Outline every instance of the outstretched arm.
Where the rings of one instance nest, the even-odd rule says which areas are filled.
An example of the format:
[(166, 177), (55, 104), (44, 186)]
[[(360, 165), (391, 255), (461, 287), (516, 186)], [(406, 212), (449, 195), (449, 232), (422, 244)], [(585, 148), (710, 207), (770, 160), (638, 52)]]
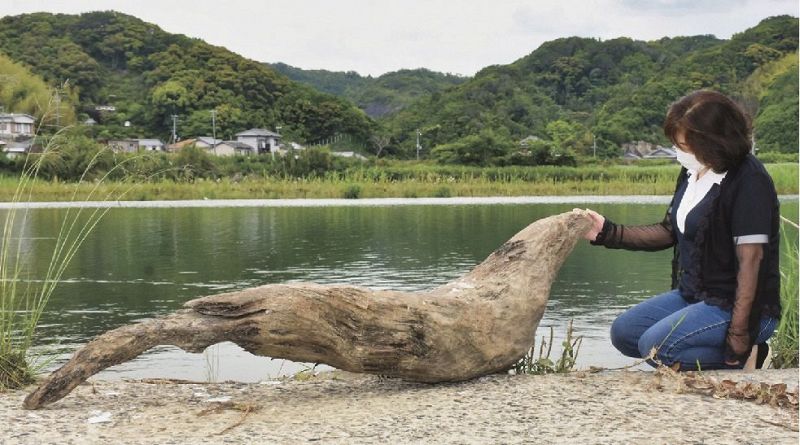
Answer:
[(668, 211), (663, 220), (659, 223), (648, 225), (626, 226), (616, 224), (594, 211), (587, 209), (593, 221), (593, 226), (585, 236), (593, 245), (602, 245), (608, 248), (619, 249), (653, 251), (661, 250), (671, 247), (676, 244)]

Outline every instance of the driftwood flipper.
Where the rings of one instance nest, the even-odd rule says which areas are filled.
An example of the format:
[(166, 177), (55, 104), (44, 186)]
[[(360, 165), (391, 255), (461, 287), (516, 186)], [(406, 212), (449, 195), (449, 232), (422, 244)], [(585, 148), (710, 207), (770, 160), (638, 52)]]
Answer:
[(529, 350), (549, 297), (550, 287), (564, 261), (591, 223), (585, 212), (575, 210), (534, 222), (505, 243), (474, 269), (459, 279), (427, 292), (403, 292), (372, 290), (360, 287), (307, 284), (270, 285), (196, 299), (185, 303), (187, 308), (166, 316), (118, 328), (102, 334), (77, 351), (67, 363), (47, 377), (24, 401), (24, 408), (35, 409), (61, 399), (79, 384), (103, 369), (132, 359), (154, 346), (170, 344), (191, 352), (201, 352), (208, 346), (225, 341), (234, 342), (253, 354), (306, 362), (324, 363), (343, 370), (392, 376), (423, 382), (459, 381), (508, 369)]

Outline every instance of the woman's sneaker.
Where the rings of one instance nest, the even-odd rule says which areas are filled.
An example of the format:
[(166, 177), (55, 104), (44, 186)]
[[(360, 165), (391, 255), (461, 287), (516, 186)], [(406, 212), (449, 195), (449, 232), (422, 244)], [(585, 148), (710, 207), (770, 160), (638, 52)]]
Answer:
[(768, 343), (764, 342), (756, 345), (757, 349), (756, 368), (759, 369), (768, 369), (771, 365), (771, 349)]
[(742, 369), (746, 371), (752, 371), (756, 369), (767, 369), (771, 364), (771, 350), (767, 342), (754, 345), (749, 356)]

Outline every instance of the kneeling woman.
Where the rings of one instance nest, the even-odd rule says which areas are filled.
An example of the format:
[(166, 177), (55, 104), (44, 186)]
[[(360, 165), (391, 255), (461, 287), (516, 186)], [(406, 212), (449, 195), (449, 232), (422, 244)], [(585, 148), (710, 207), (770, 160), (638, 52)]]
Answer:
[(593, 244), (615, 249), (644, 250), (654, 251), (674, 247), (672, 290), (644, 301), (624, 312), (612, 324), (611, 339), (614, 346), (629, 357), (646, 357), (655, 349), (654, 362), (672, 366), (679, 363), (682, 370), (698, 369), (742, 368), (753, 350), (762, 358), (767, 355), (766, 340), (773, 334), (780, 312), (779, 291), (780, 287), (778, 238), (779, 206), (773, 182), (763, 166), (751, 153), (751, 128), (749, 118), (739, 106), (726, 96), (712, 91), (697, 91), (678, 100), (669, 109), (664, 126), (665, 135), (674, 143), (681, 169), (672, 201), (663, 220), (657, 224), (641, 226), (618, 225), (591, 210), (594, 227), (585, 235)]

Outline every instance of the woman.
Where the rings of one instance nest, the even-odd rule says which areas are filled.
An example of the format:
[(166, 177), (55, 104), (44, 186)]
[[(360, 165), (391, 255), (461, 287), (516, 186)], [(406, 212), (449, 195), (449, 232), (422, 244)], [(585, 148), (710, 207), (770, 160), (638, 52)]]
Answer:
[(681, 168), (672, 201), (663, 220), (657, 224), (641, 226), (625, 226), (616, 224), (589, 209), (594, 225), (586, 235), (592, 244), (618, 249), (654, 251), (674, 247), (672, 290), (642, 302), (623, 313), (611, 325), (611, 339), (614, 346), (628, 357), (648, 357), (655, 348), (652, 364), (658, 363), (688, 369), (742, 368), (753, 350), (757, 351), (761, 361), (767, 354), (766, 340), (773, 334), (780, 313), (778, 253), (779, 204), (773, 182), (763, 166), (751, 153), (751, 125), (746, 113), (728, 97), (714, 91), (695, 91), (672, 104), (667, 114), (664, 126), (665, 135), (673, 142)]

